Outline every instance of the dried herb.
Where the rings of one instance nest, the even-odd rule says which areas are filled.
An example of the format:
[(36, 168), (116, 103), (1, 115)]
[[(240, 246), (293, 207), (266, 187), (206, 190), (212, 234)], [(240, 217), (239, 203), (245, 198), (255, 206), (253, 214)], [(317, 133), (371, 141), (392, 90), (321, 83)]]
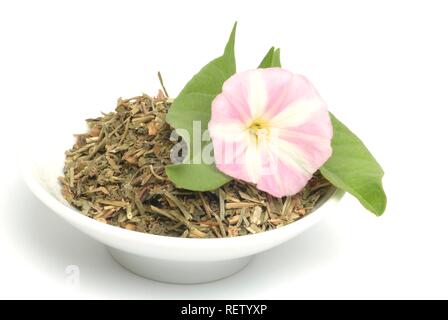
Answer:
[(170, 140), (172, 129), (164, 120), (171, 103), (163, 90), (155, 98), (145, 95), (124, 100), (118, 99), (116, 110), (94, 119), (87, 119), (88, 132), (76, 135), (76, 141), (72, 149), (67, 151), (63, 177), (60, 178), (63, 197), (83, 214), (98, 221), (130, 230), (160, 235), (182, 237), (201, 238), (232, 237), (272, 230), (298, 220), (313, 210), (317, 202), (332, 186), (318, 172), (301, 192), (293, 196), (278, 199), (258, 190), (250, 184), (233, 180), (215, 191), (201, 192), (190, 191), (176, 188), (166, 177), (165, 168), (170, 162), (171, 149), (177, 141)]

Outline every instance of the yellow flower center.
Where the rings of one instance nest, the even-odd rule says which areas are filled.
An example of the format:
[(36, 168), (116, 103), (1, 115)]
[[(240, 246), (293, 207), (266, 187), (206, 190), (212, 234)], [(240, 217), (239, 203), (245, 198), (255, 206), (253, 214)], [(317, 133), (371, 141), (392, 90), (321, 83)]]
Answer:
[(249, 132), (253, 138), (254, 138), (257, 143), (261, 140), (267, 140), (269, 136), (269, 126), (268, 122), (262, 119), (257, 119), (253, 121), (252, 121), (250, 125), (248, 127)]

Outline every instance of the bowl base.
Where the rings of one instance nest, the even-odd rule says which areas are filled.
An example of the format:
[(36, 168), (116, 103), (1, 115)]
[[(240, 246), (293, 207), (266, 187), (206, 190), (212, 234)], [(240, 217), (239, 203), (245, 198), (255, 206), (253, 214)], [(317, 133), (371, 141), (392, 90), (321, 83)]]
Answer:
[(153, 280), (164, 282), (180, 284), (196, 284), (214, 281), (225, 278), (234, 274), (243, 269), (251, 260), (252, 256), (229, 260), (213, 261), (185, 261), (165, 260), (150, 258), (129, 253), (111, 247), (107, 247), (113, 258), (121, 265), (128, 270), (140, 276)]

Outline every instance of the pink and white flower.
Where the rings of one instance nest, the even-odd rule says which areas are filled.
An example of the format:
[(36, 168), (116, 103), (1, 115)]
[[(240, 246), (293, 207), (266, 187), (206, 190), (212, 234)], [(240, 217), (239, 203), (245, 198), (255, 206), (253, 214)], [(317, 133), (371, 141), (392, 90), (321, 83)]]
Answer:
[(301, 190), (316, 171), (324, 164), (331, 154), (331, 141), (333, 133), (330, 117), (325, 104), (311, 83), (304, 77), (280, 68), (269, 68), (252, 70), (235, 74), (224, 83), (222, 91), (213, 101), (211, 119), (209, 123), (209, 132), (213, 143), (216, 165), (218, 169), (231, 177), (256, 184), (257, 188), (277, 197), (295, 194)]

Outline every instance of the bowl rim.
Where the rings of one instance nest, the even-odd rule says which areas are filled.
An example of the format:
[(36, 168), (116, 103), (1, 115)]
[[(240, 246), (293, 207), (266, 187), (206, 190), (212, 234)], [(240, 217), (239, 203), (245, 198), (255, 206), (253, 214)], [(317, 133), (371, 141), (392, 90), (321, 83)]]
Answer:
[(82, 214), (77, 210), (64, 204), (48, 192), (36, 178), (33, 169), (33, 164), (29, 161), (24, 161), (24, 157), (20, 157), (20, 161), (22, 176), (26, 184), (33, 194), (45, 205), (54, 211), (65, 220), (72, 224), (73, 221), (77, 222), (77, 229), (84, 232), (83, 228), (78, 228), (79, 225), (88, 229), (92, 229), (96, 232), (127, 240), (150, 243), (164, 243), (170, 246), (190, 246), (206, 247), (210, 245), (215, 245), (226, 246), (245, 241), (264, 241), (270, 238), (275, 238), (283, 234), (295, 234), (294, 229), (298, 231), (302, 230), (303, 225), (307, 223), (311, 225), (318, 221), (322, 216), (331, 211), (331, 209), (342, 197), (345, 192), (335, 187), (333, 189), (316, 209), (302, 218), (282, 227), (276, 229), (248, 235), (234, 237), (216, 238), (186, 238), (166, 236), (133, 231), (103, 223)]

